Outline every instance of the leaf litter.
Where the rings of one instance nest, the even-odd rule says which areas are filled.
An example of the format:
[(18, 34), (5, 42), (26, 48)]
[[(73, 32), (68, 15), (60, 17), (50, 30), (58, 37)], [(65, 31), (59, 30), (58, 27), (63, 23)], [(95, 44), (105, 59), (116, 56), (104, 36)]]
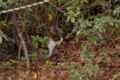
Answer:
[[(71, 62), (76, 62), (76, 63), (81, 65), (85, 63), (85, 60), (82, 58), (80, 58), (81, 51), (81, 47), (79, 46), (83, 43), (79, 42), (78, 43), (73, 39), (70, 39), (63, 41), (61, 45), (59, 50), (55, 49), (51, 58), (48, 59), (48, 61), (52, 62), (52, 66), (48, 66), (46, 67), (42, 65), (46, 64), (46, 60), (40, 58), (38, 59), (39, 63), (40, 64), (31, 64), (31, 74), (26, 73), (26, 63), (25, 61), (21, 61), (18, 63), (14, 63), (16, 64), (11, 65), (9, 61), (2, 63), (5, 65), (0, 65), (0, 80), (23, 80), (27, 79), (32, 80), (69, 80), (67, 79), (73, 75), (67, 73), (67, 69), (68, 70), (66, 65), (60, 65), (63, 63), (68, 61)], [(92, 80), (118, 80), (120, 79), (119, 77), (115, 79), (114, 79), (113, 75), (117, 74), (120, 69), (120, 60), (119, 55), (115, 54), (114, 53), (111, 57), (111, 59), (112, 61), (108, 63), (99, 63), (100, 71), (100, 76), (96, 79), (89, 79)], [(96, 46), (92, 46), (89, 48), (89, 52), (90, 51), (96, 48)], [(112, 47), (107, 50), (112, 51), (115, 49), (113, 48)], [(11, 70), (10, 68), (11, 66), (14, 67), (15, 71)], [(76, 72), (77, 74), (77, 69)], [(119, 46), (118, 44), (117, 46)], [(19, 63), (19, 67), (18, 65)]]

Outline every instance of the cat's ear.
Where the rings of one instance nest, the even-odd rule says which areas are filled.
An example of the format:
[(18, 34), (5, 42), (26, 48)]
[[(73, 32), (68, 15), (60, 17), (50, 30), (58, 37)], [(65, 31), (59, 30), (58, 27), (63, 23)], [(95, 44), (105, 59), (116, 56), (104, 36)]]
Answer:
[(53, 26), (51, 26), (50, 30), (53, 31), (57, 30), (57, 25)]

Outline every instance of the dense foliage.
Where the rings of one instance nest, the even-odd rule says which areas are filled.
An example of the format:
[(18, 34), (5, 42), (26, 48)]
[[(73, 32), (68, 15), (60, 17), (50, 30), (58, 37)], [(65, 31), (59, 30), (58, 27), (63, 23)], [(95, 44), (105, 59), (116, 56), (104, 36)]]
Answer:
[[(115, 53), (110, 51), (111, 48), (115, 50), (120, 49), (120, 46), (115, 44), (120, 44), (119, 40), (120, 30), (120, 1), (118, 0), (78, 0), (74, 1), (70, 0), (56, 0), (58, 1), (53, 0), (52, 4), (47, 4), (37, 7), (32, 8), (28, 8), (27, 17), (22, 16), (20, 17), (22, 21), (19, 19), (18, 23), (20, 27), (25, 21), (25, 26), (28, 30), (25, 31), (29, 34), (29, 28), (30, 30), (34, 28), (35, 32), (34, 30), (32, 33), (36, 32), (36, 34), (39, 34), (39, 31), (42, 26), (46, 29), (47, 29), (52, 25), (49, 25), (55, 22), (55, 21), (57, 10), (59, 11), (58, 13), (59, 15), (58, 20), (58, 24), (60, 28), (61, 26), (61, 30), (65, 39), (70, 39), (71, 35), (75, 35), (75, 39), (77, 43), (82, 42), (82, 43), (83, 44), (78, 47), (82, 48), (80, 58), (85, 61), (85, 64), (83, 65), (78, 64), (73, 61), (74, 62), (66, 62), (62, 65), (67, 65), (68, 67), (68, 73), (73, 75), (68, 79), (73, 80), (88, 80), (93, 77), (94, 77), (94, 79), (101, 75), (100, 74), (99, 70), (100, 72), (99, 64), (102, 63), (112, 63), (112, 55), (117, 54)], [(25, 4), (24, 0), (21, 0), (22, 3), (19, 4), (16, 0), (8, 0), (8, 2), (4, 2), (0, 1), (0, 6), (2, 10), (7, 9), (11, 7), (10, 5), (14, 3), (15, 2), (17, 7), (19, 7)], [(38, 47), (38, 43), (36, 42), (40, 41), (44, 44), (42, 44), (43, 48), (46, 44), (48, 39), (47, 37), (42, 38), (38, 36), (32, 36), (33, 40), (33, 44), (37, 49)], [(1, 17), (0, 26), (1, 28), (9, 24), (9, 26), (7, 26), (7, 29), (11, 28), (10, 24), (11, 25), (15, 25), (11, 22), (13, 21), (5, 22), (3, 18), (4, 17)], [(0, 43), (2, 43), (2, 37), (6, 38), (2, 33), (2, 31), (0, 31)], [(40, 1), (42, 0), (32, 0), (31, 3)], [(119, 71), (114, 77), (113, 75), (114, 78), (118, 76), (119, 76)], [(22, 15), (26, 15), (24, 10)], [(44, 50), (45, 54), (49, 51)], [(43, 16), (46, 15), (46, 17)], [(26, 20), (23, 19), (26, 18)], [(68, 5), (66, 4), (69, 3)]]

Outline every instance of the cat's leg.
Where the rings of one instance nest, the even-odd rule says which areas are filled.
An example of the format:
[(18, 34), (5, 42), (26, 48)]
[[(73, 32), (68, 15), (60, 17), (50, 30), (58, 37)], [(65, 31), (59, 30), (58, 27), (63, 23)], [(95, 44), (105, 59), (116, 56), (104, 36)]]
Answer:
[(50, 41), (50, 42), (48, 46), (49, 51), (49, 55), (48, 53), (47, 58), (51, 57), (51, 56), (56, 45), (55, 41), (51, 40)]
[(62, 43), (63, 39), (61, 36), (61, 40), (56, 42), (52, 40), (50, 40), (48, 47), (49, 52), (48, 55), (44, 55), (40, 56), (43, 58), (47, 58), (51, 57), (54, 49), (57, 44), (58, 49), (59, 48), (61, 43)]
[(63, 40), (63, 38), (61, 36), (61, 40), (56, 42), (57, 48), (58, 49), (59, 49), (61, 44)]
[(49, 52), (49, 54), (45, 56), (47, 58), (51, 57), (54, 49), (56, 45), (56, 42), (52, 40), (51, 39), (48, 46)]

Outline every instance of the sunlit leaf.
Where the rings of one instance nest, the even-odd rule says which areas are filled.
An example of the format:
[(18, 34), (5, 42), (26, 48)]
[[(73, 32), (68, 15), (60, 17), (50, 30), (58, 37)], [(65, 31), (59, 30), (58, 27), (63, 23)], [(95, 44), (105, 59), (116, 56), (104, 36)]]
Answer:
[(51, 14), (48, 14), (49, 19), (51, 22), (53, 18)]
[(88, 0), (84, 0), (85, 3), (88, 3)]
[(36, 79), (37, 78), (37, 74), (36, 72), (33, 76), (33, 79)]
[(114, 77), (111, 79), (114, 80)]
[(70, 20), (71, 16), (68, 16), (66, 22), (68, 22)]
[(75, 18), (73, 16), (71, 19), (72, 24), (73, 23), (75, 22)]
[(0, 36), (0, 43), (2, 43), (2, 36)]
[(110, 25), (113, 26), (113, 22), (109, 22)]
[(74, 12), (71, 10), (69, 12), (70, 15), (73, 15)]

